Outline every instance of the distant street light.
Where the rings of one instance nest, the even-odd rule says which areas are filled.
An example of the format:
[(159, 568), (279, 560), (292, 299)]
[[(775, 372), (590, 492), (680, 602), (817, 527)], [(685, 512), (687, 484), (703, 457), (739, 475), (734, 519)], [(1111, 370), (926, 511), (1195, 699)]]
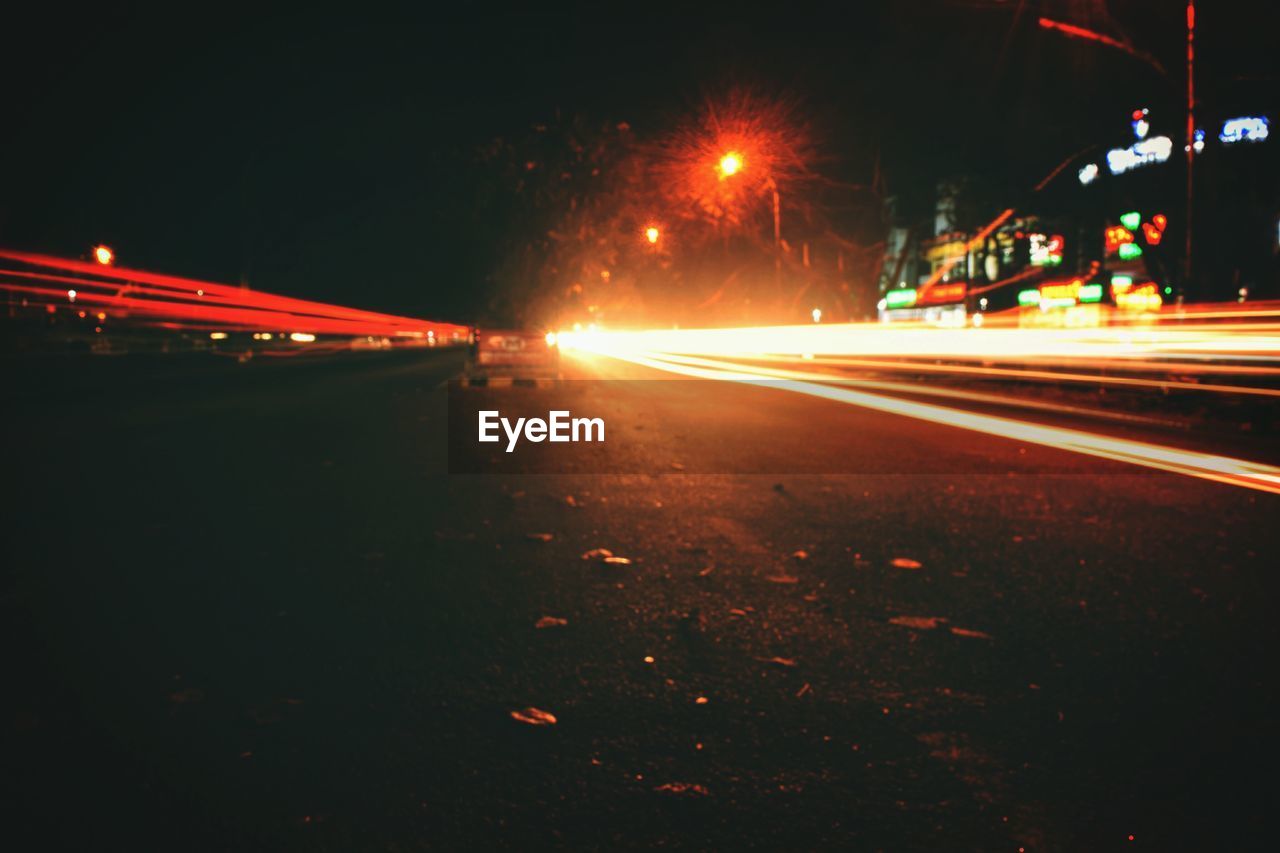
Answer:
[(741, 155), (733, 150), (723, 155), (719, 162), (718, 167), (722, 177), (730, 177), (738, 173), (743, 168), (743, 161)]
[(97, 262), (102, 265), (111, 265), (114, 261), (114, 253), (110, 248), (104, 245), (97, 245), (93, 251), (94, 257)]
[(814, 323), (820, 323), (822, 316), (822, 312), (820, 308), (815, 307), (811, 312), (812, 318)]
[(648, 226), (645, 231), (645, 237), (650, 244), (656, 244), (661, 237), (660, 230), (654, 226)]

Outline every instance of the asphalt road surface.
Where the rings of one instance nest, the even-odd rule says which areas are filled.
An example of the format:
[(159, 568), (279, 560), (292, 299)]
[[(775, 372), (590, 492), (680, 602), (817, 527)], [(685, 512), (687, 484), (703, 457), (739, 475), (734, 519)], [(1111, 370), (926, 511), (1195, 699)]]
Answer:
[[(210, 356), (9, 359), (5, 364), (4, 632), (7, 832), (51, 845), (183, 849), (674, 848), (1074, 850), (1263, 849), (1276, 803), (1276, 683), (1269, 667), (1275, 641), (1280, 499), (1273, 495), (1090, 458), (767, 388), (688, 382), (664, 394), (627, 381), (582, 385), (581, 400), (628, 434), (615, 474), (518, 473), (448, 474), (445, 380), (460, 371), (461, 354), (445, 352), (254, 360), (246, 364)], [(467, 388), (474, 401), (537, 406), (544, 388)], [(577, 375), (643, 376), (590, 362)], [(512, 716), (532, 707), (556, 718), (538, 726)], [(599, 548), (630, 563), (582, 557)]]

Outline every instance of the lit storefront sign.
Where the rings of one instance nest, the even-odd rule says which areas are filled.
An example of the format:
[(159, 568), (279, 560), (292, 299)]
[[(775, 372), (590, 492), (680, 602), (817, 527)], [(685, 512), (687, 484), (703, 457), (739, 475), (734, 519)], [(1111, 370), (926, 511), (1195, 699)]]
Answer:
[(1035, 266), (1057, 266), (1061, 264), (1063, 259), (1064, 239), (1061, 235), (1047, 235), (1040, 233), (1029, 233), (1028, 237), (1029, 243), (1029, 262)]
[(1173, 146), (1172, 140), (1166, 136), (1159, 136), (1140, 140), (1128, 147), (1109, 150), (1106, 156), (1109, 170), (1114, 176), (1147, 165), (1162, 163), (1169, 159)]
[(1263, 142), (1269, 137), (1269, 120), (1265, 117), (1242, 117), (1230, 119), (1225, 121), (1219, 134), (1219, 140), (1225, 144), (1232, 144), (1240, 142)]

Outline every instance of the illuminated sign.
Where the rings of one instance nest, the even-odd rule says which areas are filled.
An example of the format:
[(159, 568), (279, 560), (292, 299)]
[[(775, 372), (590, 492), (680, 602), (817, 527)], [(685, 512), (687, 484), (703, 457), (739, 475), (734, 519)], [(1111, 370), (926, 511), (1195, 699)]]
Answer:
[(1265, 141), (1269, 135), (1269, 120), (1265, 117), (1241, 117), (1226, 120), (1219, 135), (1219, 140), (1227, 145), (1244, 141), (1255, 142)]
[(917, 301), (922, 304), (936, 304), (963, 300), (967, 289), (966, 283), (959, 283), (939, 284), (928, 287), (916, 295)]
[(1120, 223), (1127, 229), (1131, 231), (1136, 231), (1141, 221), (1141, 214), (1136, 211), (1132, 211), (1120, 215)]
[(1134, 242), (1134, 234), (1128, 229), (1123, 226), (1108, 226), (1105, 232), (1105, 248), (1108, 255), (1116, 252), (1122, 245)]
[(1088, 185), (1094, 181), (1099, 175), (1099, 166), (1095, 163), (1090, 163), (1078, 170), (1078, 178), (1081, 185)]
[(1032, 233), (1028, 235), (1029, 245), (1029, 259), (1031, 264), (1037, 266), (1056, 266), (1061, 264), (1063, 259), (1064, 238), (1060, 235), (1049, 236), (1039, 233)]
[[(1085, 283), (1078, 278), (1069, 282), (1053, 282), (1040, 285), (1038, 302), (1044, 307), (1070, 306), (1079, 303), (1094, 303), (1102, 301), (1103, 287), (1098, 283)], [(1034, 304), (1033, 302), (1023, 303), (1023, 295), (1029, 292), (1025, 291), (1019, 294), (1019, 304)]]
[(885, 303), (887, 308), (899, 308), (910, 307), (914, 305), (916, 301), (916, 289), (906, 288), (908, 289), (896, 289), (887, 291), (885, 295)]
[(1131, 125), (1135, 135), (1138, 139), (1144, 139), (1149, 131), (1150, 127), (1146, 117), (1148, 114), (1148, 109), (1145, 108), (1133, 111)]
[(1143, 253), (1142, 248), (1135, 243), (1125, 243), (1120, 246), (1118, 251), (1120, 259), (1128, 260), (1140, 257)]
[(1157, 245), (1161, 242), (1163, 235), (1162, 231), (1158, 227), (1151, 223), (1143, 223), (1142, 226), (1143, 233), (1147, 243), (1153, 246)]
[(1109, 150), (1106, 156), (1109, 170), (1115, 176), (1136, 168), (1152, 164), (1162, 163), (1168, 160), (1171, 154), (1173, 145), (1172, 140), (1166, 136), (1159, 136), (1139, 140), (1129, 147)]
[(1040, 293), (1042, 298), (1056, 301), (1067, 299), (1073, 301), (1076, 299), (1081, 283), (1078, 279), (1067, 283), (1047, 283), (1040, 286)]
[(1038, 289), (1027, 289), (1019, 292), (1017, 299), (1020, 306), (1038, 306), (1040, 302), (1040, 293)]
[(1123, 310), (1134, 311), (1150, 311), (1159, 310), (1163, 303), (1158, 287), (1154, 282), (1146, 282), (1140, 285), (1134, 285), (1129, 277), (1113, 276), (1111, 286), (1113, 298), (1117, 307)]

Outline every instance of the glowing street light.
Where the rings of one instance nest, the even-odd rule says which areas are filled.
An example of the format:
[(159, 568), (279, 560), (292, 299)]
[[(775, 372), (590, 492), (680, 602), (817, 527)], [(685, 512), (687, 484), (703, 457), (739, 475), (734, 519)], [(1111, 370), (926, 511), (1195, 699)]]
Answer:
[(822, 316), (822, 310), (816, 307), (812, 309), (811, 315), (814, 323), (820, 323)]
[(644, 232), (647, 240), (650, 244), (656, 244), (659, 240), (661, 235), (659, 229), (655, 226), (648, 226)]
[[(781, 247), (780, 224), (780, 197), (776, 182), (771, 175), (766, 175), (764, 187), (771, 192), (772, 198), (774, 229), (775, 257), (775, 284), (781, 285)], [(718, 165), (721, 180), (734, 175), (743, 170), (744, 166), (743, 156), (736, 151), (728, 151), (721, 158)]]
[(97, 262), (102, 265), (111, 265), (114, 261), (114, 253), (110, 248), (104, 245), (98, 245), (93, 250), (94, 257)]
[(738, 173), (743, 168), (743, 161), (741, 155), (733, 150), (723, 155), (719, 162), (718, 167), (722, 177), (730, 177)]

